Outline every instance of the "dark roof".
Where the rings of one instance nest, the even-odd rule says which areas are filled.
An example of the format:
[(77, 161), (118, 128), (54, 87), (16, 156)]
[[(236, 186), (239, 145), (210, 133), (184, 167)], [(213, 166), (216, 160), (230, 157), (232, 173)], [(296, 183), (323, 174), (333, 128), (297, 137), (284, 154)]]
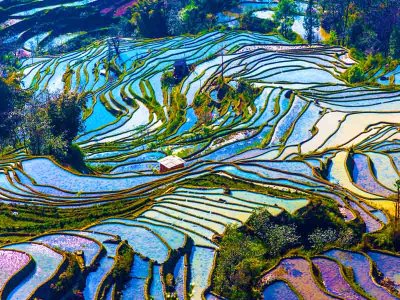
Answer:
[(185, 59), (179, 59), (175, 61), (174, 64), (175, 67), (186, 66), (187, 64)]

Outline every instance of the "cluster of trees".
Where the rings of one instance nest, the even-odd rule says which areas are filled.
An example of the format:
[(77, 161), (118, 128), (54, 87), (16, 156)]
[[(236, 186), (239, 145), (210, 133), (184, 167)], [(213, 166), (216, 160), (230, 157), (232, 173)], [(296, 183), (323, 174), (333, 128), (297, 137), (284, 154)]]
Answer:
[[(213, 88), (212, 92), (206, 91), (195, 96), (192, 106), (198, 119), (198, 124), (201, 125), (201, 129), (205, 136), (208, 136), (211, 132), (210, 126), (214, 118), (214, 114), (218, 114), (223, 115), (231, 107), (237, 116), (241, 115), (244, 120), (253, 114), (248, 110), (254, 109), (254, 101), (260, 93), (260, 89), (256, 87), (250, 82), (243, 79), (238, 80), (236, 87), (229, 85), (222, 76), (216, 79), (213, 84)], [(210, 95), (215, 92), (215, 97)]]
[[(240, 18), (241, 29), (265, 33), (273, 32), (277, 30), (286, 38), (294, 41), (299, 37), (292, 29), (296, 17), (300, 16), (304, 12), (301, 12), (296, 1), (297, 0), (280, 0), (275, 10), (273, 19), (264, 19), (255, 17), (252, 12), (246, 13)], [(304, 16), (304, 26), (306, 33), (305, 38), (309, 44), (311, 44), (317, 41), (316, 32), (320, 25), (319, 14), (317, 7), (317, 0), (308, 0), (307, 7)]]
[(230, 299), (253, 299), (257, 298), (256, 284), (261, 272), (275, 264), (281, 256), (294, 249), (303, 254), (320, 252), (326, 247), (334, 246), (343, 247), (351, 247), (360, 241), (364, 227), (357, 219), (346, 224), (335, 203), (325, 200), (317, 199), (293, 215), (284, 213), (276, 217), (271, 216), (265, 208), (259, 210), (253, 213), (246, 225), (242, 227), (233, 226), (229, 227), (221, 241), (219, 254), (213, 280), (213, 290)]
[(321, 24), (324, 29), (332, 34), (336, 43), (356, 48), (364, 52), (371, 53), (379, 52), (386, 56), (390, 55), (395, 58), (400, 58), (400, 6), (398, 0), (338, 0), (334, 1), (328, 0), (319, 0), (318, 3), (321, 8)]
[(185, 33), (197, 33), (201, 31), (216, 26), (216, 13), (238, 6), (238, 0), (173, 0), (143, 0), (137, 2), (132, 9), (132, 15), (131, 22), (136, 32), (142, 36), (154, 38), (170, 35), (177, 35)]
[[(339, 0), (335, 1), (327, 0), (308, 0), (306, 10), (304, 13), (304, 26), (306, 33), (306, 40), (311, 44), (315, 39), (315, 30), (320, 26), (330, 34), (329, 41), (333, 44), (338, 44), (358, 49), (360, 51), (366, 53), (382, 53), (385, 57), (389, 55), (394, 58), (400, 58), (400, 6), (398, 0), (379, 0), (375, 1), (365, 0)], [(293, 33), (291, 30), (295, 16), (300, 14), (295, 0), (280, 0), (275, 13), (274, 20), (279, 26), (281, 33), (288, 38), (293, 38)]]
[(297, 4), (295, 0), (281, 0), (283, 1), (279, 1), (276, 11), (274, 15), (274, 19), (279, 25), (280, 23), (280, 31), (284, 37), (290, 38), (293, 37), (293, 33), (291, 29), (294, 23), (295, 17), (295, 16), (299, 14)]
[[(329, 42), (355, 48), (365, 53), (381, 53), (385, 56), (389, 56), (400, 59), (400, 6), (397, 0), (379, 0), (375, 1), (365, 0), (307, 0), (306, 11), (300, 11), (297, 0), (280, 0), (277, 6), (272, 20), (256, 18), (251, 12), (243, 14), (240, 18), (240, 29), (266, 33), (278, 30), (285, 37), (291, 40), (296, 40), (297, 36), (291, 29), (297, 16), (304, 15), (305, 40), (310, 44), (317, 41), (315, 33), (320, 26), (329, 34)], [(217, 27), (217, 13), (237, 7), (239, 0), (233, 0), (226, 1), (220, 0), (143, 0), (137, 2), (132, 9), (132, 17), (130, 21), (136, 33), (146, 37), (158, 37), (188, 33), (197, 33), (203, 30)], [(129, 28), (125, 22), (124, 29)]]
[(263, 33), (267, 33), (271, 32), (277, 27), (277, 23), (273, 20), (269, 19), (264, 19), (255, 17), (252, 12), (248, 12), (248, 13), (243, 14), (240, 19), (240, 27), (241, 29), (251, 31)]
[(0, 103), (0, 148), (1, 152), (10, 147), (14, 149), (22, 146), (27, 150), (34, 155), (52, 155), (56, 158), (62, 161), (67, 161), (71, 160), (75, 163), (78, 163), (77, 159), (81, 159), (79, 151), (73, 144), (74, 139), (82, 128), (82, 111), (84, 104), (83, 99), (73, 92), (63, 93), (64, 92), (52, 93), (45, 92), (39, 95), (31, 94), (20, 88), (17, 79), (12, 83), (13, 77), (12, 75), (7, 82), (0, 78), (0, 96), (2, 100)]
[(30, 98), (17, 113), (21, 122), (17, 126), (17, 135), (27, 150), (28, 148), (33, 155), (52, 155), (61, 160), (65, 159), (72, 150), (73, 140), (82, 128), (82, 114), (83, 100), (76, 94), (71, 92), (67, 93), (46, 93)]

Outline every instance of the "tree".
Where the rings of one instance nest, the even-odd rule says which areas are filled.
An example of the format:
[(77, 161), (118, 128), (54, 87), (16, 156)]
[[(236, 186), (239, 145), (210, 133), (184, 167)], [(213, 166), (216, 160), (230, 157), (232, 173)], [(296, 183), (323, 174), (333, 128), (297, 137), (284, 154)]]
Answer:
[(266, 231), (264, 233), (264, 242), (269, 251), (268, 252), (271, 257), (276, 257), (282, 254), (289, 249), (299, 244), (300, 236), (296, 233), (297, 229), (295, 225), (287, 225), (271, 224), (266, 227)]
[(164, 0), (165, 6), (164, 5), (165, 9), (166, 20), (167, 30), (169, 35), (180, 35), (183, 31), (183, 23), (179, 13), (180, 11), (183, 7), (183, 1), (179, 0)]
[(398, 230), (400, 217), (400, 179), (398, 179), (395, 184), (395, 187), (397, 191), (397, 198), (395, 208), (395, 226), (396, 230)]
[(290, 33), (291, 28), (294, 23), (295, 17), (298, 14), (297, 7), (295, 0), (281, 0), (278, 5), (274, 17), (275, 21), (281, 24), (281, 31), (283, 35), (283, 36), (288, 37), (289, 31)]
[(159, 0), (143, 0), (141, 1), (137, 1), (132, 8), (132, 15), (131, 22), (135, 28), (137, 32), (143, 36), (153, 38), (162, 37), (168, 35), (166, 23), (166, 19), (164, 7), (164, 2)]
[(335, 242), (338, 238), (339, 236), (337, 231), (331, 228), (323, 229), (322, 229), (318, 227), (309, 235), (308, 240), (311, 246), (315, 251), (319, 252), (323, 250), (324, 246), (331, 243)]
[(213, 284), (217, 293), (225, 295), (231, 299), (241, 299), (246, 300), (254, 299), (251, 288), (255, 283), (258, 276), (265, 267), (266, 260), (265, 259), (266, 249), (261, 242), (246, 235), (238, 230), (237, 225), (229, 225), (224, 235), (220, 244), (220, 250), (217, 264), (215, 270)]
[(399, 26), (399, 22), (400, 8), (398, 0), (378, 0), (374, 1), (358, 0), (320, 0), (319, 2), (322, 9), (322, 16), (321, 25), (327, 31), (334, 30), (337, 34), (339, 43), (354, 47), (366, 53), (372, 53), (380, 52), (386, 56), (390, 53), (391, 47), (393, 43), (393, 33)]
[(314, 0), (309, 0), (308, 3), (304, 20), (304, 26), (306, 33), (306, 39), (309, 45), (313, 43), (315, 39), (315, 35), (314, 30), (318, 28), (319, 26), (319, 19), (317, 11), (314, 7)]
[(395, 207), (395, 218), (393, 234), (393, 241), (396, 251), (399, 251), (400, 249), (400, 228), (399, 224), (400, 220), (400, 179), (397, 179), (395, 183), (395, 187), (397, 191), (397, 197)]
[(329, 33), (329, 37), (327, 41), (325, 42), (328, 43), (330, 45), (334, 45), (338, 43), (338, 37), (336, 31), (332, 30)]
[(52, 155), (61, 160), (65, 159), (73, 150), (72, 144), (75, 137), (82, 128), (82, 120), (81, 116), (82, 112), (83, 100), (73, 93), (58, 93), (52, 94), (48, 93), (44, 93), (39, 96), (34, 97), (29, 101), (19, 110), (18, 114), (21, 121), (18, 127), (18, 133), (26, 149), (35, 155)]
[(339, 38), (339, 41), (343, 41), (345, 38), (345, 34), (348, 20), (350, 0), (334, 0), (336, 1), (328, 0), (320, 0), (320, 4), (323, 12), (321, 25), (325, 30), (329, 31), (334, 30)]
[(63, 135), (68, 145), (71, 145), (73, 140), (83, 128), (82, 117), (82, 108), (85, 101), (76, 94), (72, 92), (67, 93), (59, 93), (51, 94), (47, 95), (48, 108), (47, 108), (50, 120), (50, 124), (53, 129), (53, 135)]
[(34, 98), (26, 103), (20, 111), (21, 123), (19, 127), (19, 131), (20, 137), (26, 149), (30, 151), (34, 155), (43, 155), (52, 154), (59, 157), (66, 155), (67, 146), (62, 137), (58, 136), (52, 134), (49, 116), (46, 110), (46, 103), (38, 101)]
[(133, 32), (132, 27), (129, 21), (126, 17), (120, 17), (118, 22), (110, 26), (109, 31), (109, 36), (116, 37), (124, 37), (133, 36)]
[(275, 27), (275, 24), (273, 20), (268, 19), (264, 19), (258, 18), (253, 15), (253, 12), (249, 12), (242, 15), (240, 22), (241, 29), (263, 33), (267, 33), (272, 31)]
[[(398, 59), (400, 58), (400, 31), (399, 27), (396, 27), (391, 36), (390, 43), (390, 53), (393, 58)], [(400, 22), (399, 25), (400, 27)]]
[(27, 100), (29, 95), (26, 91), (22, 90), (19, 86), (19, 82), (18, 78), (16, 78), (14, 73), (11, 73), (7, 79), (7, 81), (0, 79), (0, 124), (0, 149), (10, 145), (15, 147), (18, 142), (18, 137), (15, 130), (17, 125), (20, 121), (20, 116), (15, 112), (18, 108), (22, 107)]
[(364, 73), (362, 69), (359, 65), (354, 65), (345, 72), (345, 74), (349, 83), (355, 83), (362, 82), (364, 79)]
[(235, 7), (239, 4), (239, 0), (194, 0), (195, 4), (199, 6), (202, 10), (212, 13), (217, 13), (222, 11), (231, 9)]

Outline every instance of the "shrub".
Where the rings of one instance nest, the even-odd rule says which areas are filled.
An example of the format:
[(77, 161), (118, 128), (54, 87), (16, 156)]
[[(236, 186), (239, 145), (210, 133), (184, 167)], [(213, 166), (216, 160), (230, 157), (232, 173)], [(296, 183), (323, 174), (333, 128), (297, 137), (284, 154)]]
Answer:
[(264, 234), (265, 238), (264, 242), (269, 251), (269, 257), (275, 257), (284, 253), (291, 248), (292, 248), (299, 244), (300, 237), (297, 233), (297, 227), (294, 225), (285, 225), (271, 224), (266, 227), (266, 230)]
[(118, 252), (116, 256), (115, 261), (114, 267), (112, 272), (112, 276), (114, 279), (118, 287), (118, 289), (122, 288), (124, 283), (129, 279), (129, 275), (130, 271), (133, 261), (134, 256), (134, 252), (127, 242), (123, 242), (121, 246), (118, 248)]
[(74, 254), (67, 254), (68, 264), (68, 265), (65, 271), (60, 274), (58, 279), (55, 283), (51, 285), (51, 289), (52, 289), (59, 294), (62, 294), (68, 291), (76, 281), (76, 280), (81, 274), (81, 270), (78, 263), (77, 259)]
[(345, 72), (344, 75), (343, 75), (348, 82), (353, 84), (363, 82), (365, 78), (363, 69), (358, 65), (354, 65)]
[(338, 236), (338, 232), (335, 230), (331, 228), (325, 229), (317, 228), (309, 235), (308, 240), (312, 248), (318, 252), (323, 250), (324, 247), (328, 244), (332, 243), (337, 240)]
[(275, 29), (277, 25), (276, 24), (273, 20), (257, 18), (258, 17), (253, 16), (253, 13), (246, 13), (241, 17), (240, 21), (240, 25), (241, 29), (263, 33), (267, 33), (271, 32)]
[(163, 74), (161, 78), (162, 87), (167, 87), (167, 88), (172, 86), (175, 85), (176, 82), (175, 81), (174, 76), (172, 71), (168, 71), (164, 73)]

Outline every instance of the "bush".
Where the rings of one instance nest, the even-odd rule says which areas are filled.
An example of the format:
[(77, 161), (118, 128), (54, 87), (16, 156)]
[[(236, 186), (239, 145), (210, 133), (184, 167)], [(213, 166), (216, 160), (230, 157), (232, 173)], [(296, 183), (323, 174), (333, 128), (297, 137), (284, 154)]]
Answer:
[(273, 20), (257, 18), (258, 17), (253, 16), (253, 13), (246, 13), (241, 17), (240, 22), (240, 28), (244, 30), (255, 31), (255, 32), (266, 33), (272, 32), (277, 26), (276, 24)]
[(127, 242), (123, 242), (123, 244), (118, 248), (118, 252), (115, 258), (115, 262), (114, 267), (112, 273), (112, 275), (119, 288), (122, 288), (124, 283), (129, 279), (129, 275), (130, 271), (133, 261), (134, 256), (134, 252)]
[(98, 164), (94, 165), (89, 165), (88, 167), (92, 170), (96, 172), (101, 174), (108, 173), (112, 170), (113, 166), (105, 164)]
[(83, 126), (82, 115), (83, 99), (74, 93), (44, 93), (39, 97), (35, 97), (25, 104), (23, 108), (16, 112), (21, 121), (17, 126), (20, 135), (25, 147), (34, 155), (53, 155), (57, 160), (65, 161), (70, 154), (75, 158), (78, 151), (71, 146), (74, 139)]
[(79, 266), (79, 264), (74, 254), (67, 254), (68, 264), (68, 265), (65, 271), (60, 274), (58, 279), (55, 283), (51, 285), (51, 289), (53, 290), (60, 295), (70, 290), (73, 284), (76, 283), (76, 279), (80, 277), (81, 275), (81, 270)]
[(358, 83), (363, 82), (365, 78), (363, 69), (358, 65), (354, 65), (345, 72), (344, 75), (345, 79), (350, 83), (355, 84), (353, 83)]
[(170, 87), (176, 84), (175, 80), (174, 75), (172, 71), (168, 71), (164, 73), (163, 74), (161, 78), (162, 87)]
[(232, 299), (253, 299), (253, 292), (251, 287), (255, 285), (255, 281), (257, 277), (266, 266), (264, 258), (266, 253), (266, 249), (260, 240), (252, 238), (250, 236), (240, 232), (236, 226), (230, 225), (227, 229), (225, 234), (220, 244), (220, 250), (214, 275), (214, 281), (215, 291)]
[(230, 299), (255, 299), (257, 295), (253, 290), (263, 269), (271, 267), (283, 256), (290, 251), (300, 251), (306, 255), (312, 254), (316, 251), (323, 249), (326, 245), (345, 246), (353, 245), (360, 241), (359, 231), (362, 225), (345, 222), (335, 202), (325, 199), (315, 198), (306, 206), (299, 210), (293, 215), (284, 212), (275, 217), (270, 214), (266, 208), (257, 209), (250, 217), (245, 227), (229, 226), (220, 244), (220, 250), (213, 279), (213, 290)]
[(330, 228), (326, 229), (317, 228), (309, 235), (308, 240), (310, 244), (312, 249), (316, 250), (318, 252), (322, 251), (324, 247), (328, 244), (335, 242), (338, 238), (338, 232), (335, 230)]

